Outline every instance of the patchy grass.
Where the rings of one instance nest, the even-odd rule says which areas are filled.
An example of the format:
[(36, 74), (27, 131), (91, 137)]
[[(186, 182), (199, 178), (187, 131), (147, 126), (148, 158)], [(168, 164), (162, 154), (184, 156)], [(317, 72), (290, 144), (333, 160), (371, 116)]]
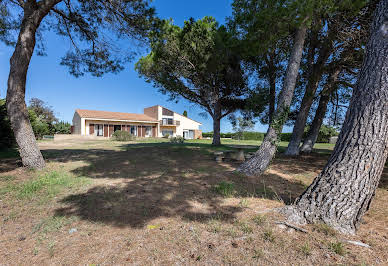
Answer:
[(0, 194), (5, 194), (10, 193), (20, 199), (29, 199), (38, 197), (43, 198), (49, 197), (50, 198), (55, 197), (59, 193), (65, 189), (70, 189), (77, 186), (81, 186), (87, 183), (89, 181), (85, 178), (81, 177), (76, 177), (70, 174), (63, 171), (58, 171), (54, 170), (38, 174), (36, 178), (19, 183), (11, 183), (6, 186), (1, 190)]
[(234, 184), (233, 183), (229, 183), (224, 181), (222, 181), (213, 188), (214, 191), (219, 194), (225, 197), (232, 197), (235, 192)]
[(10, 175), (3, 175), (5, 176), (0, 176), (0, 182), (5, 182), (12, 181), (17, 177)]
[(33, 234), (37, 233), (46, 235), (45, 234), (59, 231), (61, 229), (65, 226), (70, 224), (76, 220), (76, 218), (74, 217), (54, 216), (51, 216), (53, 217), (44, 218), (37, 224), (33, 227), (32, 232)]
[(311, 249), (311, 247), (309, 243), (308, 242), (304, 243), (300, 248), (300, 251), (303, 255), (307, 257), (311, 255), (312, 254)]
[(330, 242), (329, 245), (329, 249), (335, 253), (341, 256), (344, 256), (346, 252), (345, 247), (343, 243), (339, 241), (334, 241), (336, 242)]
[(267, 218), (263, 215), (257, 214), (259, 215), (255, 215), (252, 220), (253, 220), (253, 222), (257, 225), (261, 226), (264, 225), (267, 220)]
[[(126, 264), (167, 265), (178, 264), (289, 265), (315, 265), (324, 262), (329, 265), (339, 264), (348, 265), (372, 265), (388, 263), (386, 240), (388, 236), (386, 228), (388, 213), (386, 206), (388, 195), (386, 188), (388, 176), (385, 172), (375, 198), (356, 236), (344, 236), (323, 225), (308, 225), (303, 227), (310, 232), (306, 234), (278, 226), (274, 223), (285, 218), (273, 210), (291, 202), (309, 185), (325, 164), (332, 145), (323, 145), (313, 154), (290, 158), (280, 154), (274, 159), (269, 170), (259, 178), (246, 176), (235, 172), (240, 163), (228, 160), (218, 163), (214, 160), (213, 151), (236, 149), (236, 145), (243, 145), (244, 151), (256, 151), (259, 143), (254, 141), (223, 140), (223, 145), (216, 147), (209, 145), (210, 140), (192, 140), (180, 145), (169, 144), (166, 139), (138, 139), (132, 142), (123, 142), (99, 140), (86, 140), (47, 141), (38, 143), (47, 161), (47, 169), (40, 171), (29, 171), (20, 167), (20, 161), (17, 157), (0, 160), (0, 244), (0, 255), (4, 264), (64, 264)], [(360, 241), (371, 245), (372, 249), (340, 244), (345, 239)], [(287, 145), (281, 143), (280, 151)]]

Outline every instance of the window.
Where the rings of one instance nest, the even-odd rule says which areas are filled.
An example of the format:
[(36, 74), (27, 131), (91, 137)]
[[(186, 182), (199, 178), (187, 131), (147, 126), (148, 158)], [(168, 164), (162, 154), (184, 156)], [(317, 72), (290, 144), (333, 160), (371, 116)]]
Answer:
[(134, 136), (137, 136), (137, 126), (135, 126), (131, 125), (130, 128), (130, 134)]
[(186, 139), (194, 139), (194, 130), (184, 130), (183, 133), (183, 137)]
[(146, 129), (145, 134), (146, 137), (150, 137), (151, 136), (151, 132), (152, 128), (151, 126), (146, 126), (145, 129)]
[(121, 130), (121, 125), (114, 125), (114, 132), (120, 130)]
[(162, 130), (162, 136), (167, 136), (165, 135), (173, 136), (173, 131), (171, 130)]
[(95, 131), (97, 136), (103, 136), (103, 125), (101, 124), (96, 124), (95, 127)]

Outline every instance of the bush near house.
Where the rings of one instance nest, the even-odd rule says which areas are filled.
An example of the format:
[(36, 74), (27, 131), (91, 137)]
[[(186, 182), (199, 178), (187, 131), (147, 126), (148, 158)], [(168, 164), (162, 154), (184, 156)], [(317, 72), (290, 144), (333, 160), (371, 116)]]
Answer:
[(112, 139), (118, 141), (130, 141), (135, 140), (135, 137), (128, 132), (126, 131), (116, 130), (112, 135)]
[(54, 124), (54, 128), (55, 134), (71, 134), (71, 124), (67, 122), (63, 121), (61, 121), (59, 122)]
[(176, 136), (178, 137), (174, 137), (170, 138), (170, 142), (174, 144), (180, 144), (184, 143), (184, 138), (180, 136)]

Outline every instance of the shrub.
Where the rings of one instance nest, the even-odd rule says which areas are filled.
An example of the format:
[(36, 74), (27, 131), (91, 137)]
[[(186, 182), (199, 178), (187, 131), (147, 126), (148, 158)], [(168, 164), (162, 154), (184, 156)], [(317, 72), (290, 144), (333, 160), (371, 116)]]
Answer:
[(135, 137), (128, 132), (126, 131), (124, 131), (118, 130), (114, 132), (112, 136), (114, 140), (119, 141), (131, 141), (135, 139)]
[(171, 136), (169, 134), (166, 134), (162, 137), (167, 139)]
[(202, 135), (204, 138), (208, 138), (208, 137), (212, 138), (213, 136), (213, 132), (203, 132)]
[(172, 137), (170, 140), (171, 143), (176, 144), (180, 144), (184, 143), (184, 138), (182, 136), (178, 136), (176, 137)]
[(13, 133), (7, 113), (6, 107), (6, 103), (5, 99), (0, 99), (0, 149), (5, 148), (9, 148), (13, 146), (14, 146), (15, 142), (14, 134)]
[(231, 133), (220, 133), (221, 138), (233, 138), (233, 135), (235, 134)]
[(280, 138), (281, 141), (285, 142), (289, 142), (291, 139), (291, 137), (292, 133), (281, 133)]
[(54, 130), (56, 134), (71, 134), (71, 124), (67, 122), (63, 121), (61, 121), (54, 124)]
[(331, 137), (336, 136), (340, 135), (339, 134), (336, 130), (335, 128), (326, 125), (322, 125), (319, 132), (316, 143), (329, 143)]

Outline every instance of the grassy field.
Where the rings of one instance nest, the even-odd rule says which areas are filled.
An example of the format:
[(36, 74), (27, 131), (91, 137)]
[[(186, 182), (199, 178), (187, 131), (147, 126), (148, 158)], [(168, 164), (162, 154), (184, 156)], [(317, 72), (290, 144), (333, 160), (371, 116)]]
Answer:
[[(388, 179), (385, 171), (375, 199), (356, 236), (340, 235), (325, 225), (309, 225), (304, 227), (309, 234), (301, 233), (288, 228), (278, 227), (275, 222), (285, 219), (273, 210), (291, 202), (309, 185), (325, 164), (334, 145), (316, 144), (314, 154), (290, 158), (281, 154), (288, 143), (281, 143), (278, 155), (264, 175), (260, 177), (248, 177), (235, 172), (238, 162), (233, 161), (215, 162), (213, 152), (221, 150), (232, 150), (241, 144), (247, 152), (255, 151), (260, 143), (253, 141), (224, 140), (221, 147), (212, 147), (209, 140), (188, 141), (180, 145), (173, 145), (164, 139), (143, 139), (132, 142), (120, 142), (105, 140), (94, 140), (40, 141), (39, 145), (47, 162), (46, 170), (33, 171), (22, 168), (16, 150), (0, 151), (0, 264), (173, 264), (234, 264), (238, 265), (303, 264), (329, 264), (374, 265), (388, 263), (388, 210), (385, 203), (388, 199)], [(346, 240), (361, 241), (370, 245), (370, 249), (350, 244)]]

